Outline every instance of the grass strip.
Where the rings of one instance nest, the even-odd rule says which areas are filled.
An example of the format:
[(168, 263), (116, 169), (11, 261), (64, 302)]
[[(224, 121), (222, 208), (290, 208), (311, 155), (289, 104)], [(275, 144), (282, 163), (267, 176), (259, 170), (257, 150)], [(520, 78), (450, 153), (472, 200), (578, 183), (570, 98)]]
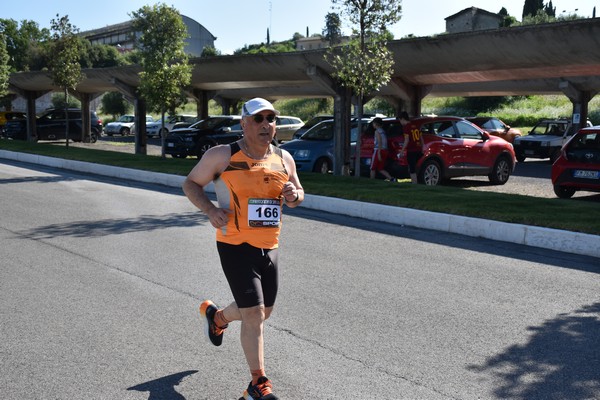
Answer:
[[(301, 173), (300, 178), (307, 193), (422, 210), (536, 226), (600, 235), (600, 208), (597, 202), (587, 201), (541, 198), (520, 195), (470, 190), (456, 187), (415, 185), (406, 182), (392, 183), (379, 180), (362, 179), (310, 173)], [(68, 148), (58, 145), (7, 140), (0, 140), (0, 148), (6, 150), (109, 165), (185, 176), (196, 163), (196, 159), (180, 159), (166, 158), (76, 147), (72, 146)]]

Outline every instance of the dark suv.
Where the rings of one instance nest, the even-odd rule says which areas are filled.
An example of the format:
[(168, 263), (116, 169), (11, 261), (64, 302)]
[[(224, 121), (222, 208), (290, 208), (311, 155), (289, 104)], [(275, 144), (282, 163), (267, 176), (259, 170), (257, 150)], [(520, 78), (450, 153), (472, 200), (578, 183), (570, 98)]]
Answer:
[[(36, 121), (36, 140), (56, 140), (65, 139), (67, 116), (64, 109), (51, 109), (43, 113)], [(82, 117), (80, 109), (68, 109), (69, 133), (69, 139), (76, 141), (81, 141), (82, 131)], [(6, 122), (5, 129), (5, 136), (10, 139), (27, 140), (27, 120), (14, 120)], [(100, 136), (102, 131), (102, 122), (94, 111), (90, 111), (90, 115), (91, 121), (90, 142), (95, 143)]]
[(184, 158), (188, 156), (196, 156), (199, 158), (210, 148), (220, 144), (227, 144), (239, 140), (243, 135), (240, 116), (213, 116), (195, 123), (187, 128), (179, 129), (173, 129), (169, 134), (165, 140), (165, 153), (170, 155), (175, 158)]

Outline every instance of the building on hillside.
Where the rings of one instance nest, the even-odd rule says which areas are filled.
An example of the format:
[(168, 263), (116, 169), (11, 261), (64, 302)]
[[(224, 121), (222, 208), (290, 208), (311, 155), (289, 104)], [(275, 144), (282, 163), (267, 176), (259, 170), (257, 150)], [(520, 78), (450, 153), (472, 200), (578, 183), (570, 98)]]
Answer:
[(305, 50), (311, 50), (324, 48), (329, 47), (329, 42), (324, 37), (320, 36), (313, 36), (311, 37), (306, 37), (297, 39), (296, 44), (296, 50), (300, 51)]
[[(81, 32), (80, 35), (86, 38), (93, 44), (103, 44), (115, 46), (122, 52), (130, 51), (134, 48), (135, 42), (135, 38), (139, 33), (134, 32), (132, 26), (132, 21), (120, 23), (92, 30)], [(182, 19), (187, 28), (188, 36), (185, 41), (185, 53), (192, 57), (199, 57), (205, 47), (215, 47), (214, 42), (217, 38), (210, 33), (206, 28), (194, 20), (186, 16), (182, 15)]]
[[(329, 41), (324, 37), (320, 35), (316, 35), (314, 36), (301, 38), (296, 40), (296, 51), (308, 50), (312, 50), (326, 48), (330, 46)], [(340, 43), (347, 43), (350, 39), (347, 35), (340, 38)]]
[(491, 29), (496, 29), (500, 27), (503, 21), (503, 17), (501, 15), (489, 12), (485, 10), (474, 7), (470, 7), (446, 18), (446, 33), (457, 33)]

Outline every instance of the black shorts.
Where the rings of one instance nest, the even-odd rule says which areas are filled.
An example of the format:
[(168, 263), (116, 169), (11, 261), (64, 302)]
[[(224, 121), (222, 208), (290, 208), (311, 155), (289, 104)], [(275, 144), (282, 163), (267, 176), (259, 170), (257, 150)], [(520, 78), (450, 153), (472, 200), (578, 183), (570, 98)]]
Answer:
[(236, 303), (239, 308), (247, 308), (262, 305), (269, 308), (274, 305), (278, 289), (278, 249), (260, 249), (245, 243), (238, 245), (233, 245), (217, 241), (217, 247), (221, 261), (222, 267)]
[(409, 169), (409, 173), (416, 173), (416, 166), (418, 162), (418, 161), (423, 155), (423, 153), (419, 151), (414, 151), (416, 152), (409, 151), (407, 154), (407, 161)]

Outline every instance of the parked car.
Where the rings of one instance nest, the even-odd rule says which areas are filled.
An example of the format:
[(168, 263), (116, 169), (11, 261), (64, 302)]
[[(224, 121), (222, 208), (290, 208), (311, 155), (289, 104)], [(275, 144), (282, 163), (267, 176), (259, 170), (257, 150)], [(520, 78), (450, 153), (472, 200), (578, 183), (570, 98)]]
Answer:
[[(129, 135), (134, 132), (135, 128), (135, 115), (122, 115), (118, 120), (110, 123), (106, 124), (105, 129), (105, 134), (108, 136), (112, 136), (116, 134), (123, 136)], [(149, 123), (153, 122), (154, 120), (152, 116), (146, 115), (146, 122)]]
[(600, 192), (600, 127), (582, 129), (570, 138), (561, 150), (561, 154), (553, 164), (551, 172), (551, 178), (555, 194), (561, 198), (569, 198), (573, 196), (576, 191), (583, 190), (587, 191)]
[[(295, 139), (280, 145), (280, 148), (287, 150), (293, 157), (298, 171), (327, 173), (333, 169), (334, 155), (334, 120), (329, 119), (315, 125), (303, 134), (300, 139)], [(352, 120), (350, 136), (351, 146), (351, 156), (353, 156), (355, 146), (358, 134), (358, 120)], [(370, 119), (363, 119), (363, 127), (367, 128)]]
[(499, 119), (494, 117), (467, 117), (466, 120), (478, 126), (487, 132), (492, 135), (498, 136), (502, 138), (511, 143), (513, 143), (515, 138), (522, 135), (521, 131), (515, 128), (512, 128)]
[(297, 139), (301, 137), (305, 132), (317, 124), (323, 121), (332, 119), (335, 117), (332, 115), (317, 115), (312, 118), (299, 128), (293, 135), (292, 139)]
[(161, 133), (166, 137), (170, 131), (174, 129), (175, 125), (178, 123), (189, 123), (190, 125), (195, 122), (197, 122), (197, 117), (193, 115), (176, 114), (165, 118), (164, 128), (161, 126), (163, 125), (161, 120), (154, 121), (146, 123), (146, 133), (148, 137), (161, 137)]
[[(36, 140), (58, 140), (65, 139), (67, 120), (67, 115), (64, 109), (51, 109), (46, 111), (36, 119)], [(82, 141), (82, 116), (81, 109), (67, 108), (68, 115), (69, 135), (69, 139), (75, 141)], [(12, 139), (27, 140), (27, 121), (24, 119), (6, 121), (5, 130), (5, 136)], [(102, 130), (102, 121), (98, 117), (95, 111), (90, 111), (90, 140), (93, 144), (100, 137)]]
[[(460, 117), (444, 116), (421, 117), (410, 120), (416, 125), (423, 135), (424, 141), (424, 149), (423, 156), (417, 164), (417, 173), (419, 182), (428, 185), (437, 185), (453, 177), (472, 176), (486, 176), (494, 184), (503, 184), (507, 182), (516, 165), (515, 154), (512, 145), (499, 137), (491, 135), (475, 125)], [(400, 156), (399, 150), (402, 146), (404, 138), (398, 131), (399, 120), (387, 117), (382, 121), (386, 132), (391, 131), (388, 138), (389, 144), (391, 148), (390, 157), (398, 159), (399, 166), (406, 166), (406, 158)], [(361, 164), (368, 168), (373, 149), (372, 139), (365, 135), (365, 139), (361, 142)]]
[[(514, 145), (517, 161), (522, 162), (527, 158), (545, 159), (549, 157), (551, 164), (560, 156), (561, 148), (574, 132), (570, 119), (563, 118), (559, 119), (542, 119), (535, 125), (528, 135), (515, 138)], [(586, 126), (593, 126), (588, 119)]]
[(304, 125), (303, 121), (300, 118), (291, 116), (277, 116), (276, 123), (276, 138), (278, 142), (282, 142), (291, 140), (295, 132)]
[(22, 112), (10, 111), (0, 111), (0, 137), (4, 137), (4, 127), (7, 121), (12, 120), (25, 120), (26, 118), (26, 114)]
[(175, 129), (179, 129), (186, 128), (200, 121), (201, 119), (197, 117), (195, 117), (190, 120), (186, 122), (178, 122), (173, 126), (172, 130)]
[(177, 129), (173, 129), (165, 140), (165, 153), (170, 155), (175, 158), (184, 158), (188, 156), (197, 156), (199, 159), (208, 149), (217, 145), (230, 143), (242, 138), (243, 134), (241, 126), (241, 116), (213, 116), (198, 122), (187, 128)]

